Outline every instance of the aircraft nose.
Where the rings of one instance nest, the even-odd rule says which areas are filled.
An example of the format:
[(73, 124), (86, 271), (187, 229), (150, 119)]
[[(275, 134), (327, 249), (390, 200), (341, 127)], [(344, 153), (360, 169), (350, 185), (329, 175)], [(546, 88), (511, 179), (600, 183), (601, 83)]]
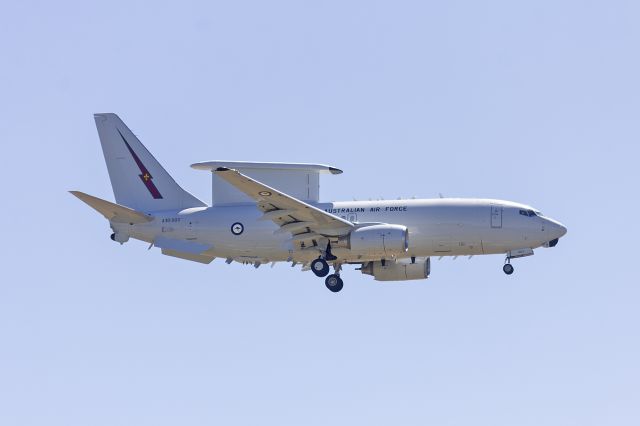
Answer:
[(562, 224), (558, 223), (558, 230), (560, 234), (560, 237), (564, 236), (567, 232), (567, 227)]
[(561, 223), (557, 221), (552, 219), (548, 219), (548, 224), (551, 231), (551, 233), (554, 237), (554, 239), (557, 239), (563, 237), (567, 232), (567, 228)]

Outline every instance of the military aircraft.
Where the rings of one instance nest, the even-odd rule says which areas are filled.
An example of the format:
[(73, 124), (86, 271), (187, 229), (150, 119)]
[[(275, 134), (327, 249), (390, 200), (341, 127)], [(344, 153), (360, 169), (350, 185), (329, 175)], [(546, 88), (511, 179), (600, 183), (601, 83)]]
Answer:
[(340, 273), (344, 265), (357, 265), (362, 274), (372, 275), (378, 282), (425, 279), (430, 275), (431, 257), (505, 254), (503, 272), (509, 275), (513, 273), (512, 259), (533, 255), (537, 247), (555, 247), (567, 230), (562, 224), (527, 205), (503, 200), (446, 198), (428, 199), (319, 202), (320, 174), (338, 175), (343, 171), (331, 166), (314, 164), (231, 161), (212, 161), (193, 164), (193, 169), (209, 171), (212, 175), (212, 206), (208, 205), (181, 188), (115, 113), (101, 113), (94, 116), (116, 202), (111, 202), (77, 191), (70, 192), (103, 215), (110, 222), (112, 240), (122, 244), (133, 238), (159, 248), (164, 255), (207, 264), (218, 258), (225, 259), (226, 263), (239, 262), (257, 267), (266, 263), (289, 262), (324, 278), (326, 287), (334, 293), (344, 288)]

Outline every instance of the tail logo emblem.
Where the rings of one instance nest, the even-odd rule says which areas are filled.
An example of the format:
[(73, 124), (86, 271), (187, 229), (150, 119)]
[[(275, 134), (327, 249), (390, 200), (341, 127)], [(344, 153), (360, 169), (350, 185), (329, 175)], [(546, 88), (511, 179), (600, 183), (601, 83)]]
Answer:
[(139, 176), (147, 189), (154, 199), (162, 199), (162, 196), (155, 185), (152, 180), (153, 178), (140, 159), (130, 146), (125, 138), (122, 134), (119, 129), (116, 129), (121, 137), (126, 146), (137, 165), (141, 173)]

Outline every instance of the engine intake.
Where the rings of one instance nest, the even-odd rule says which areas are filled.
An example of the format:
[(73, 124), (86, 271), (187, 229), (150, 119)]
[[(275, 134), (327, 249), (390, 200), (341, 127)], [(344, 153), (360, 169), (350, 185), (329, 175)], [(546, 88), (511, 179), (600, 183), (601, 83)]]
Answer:
[(121, 244), (125, 243), (129, 240), (130, 236), (128, 233), (119, 231), (115, 229), (114, 230), (115, 232), (110, 235), (110, 239)]
[(403, 261), (393, 262), (386, 261), (384, 265), (381, 261), (369, 262), (360, 269), (363, 274), (372, 275), (376, 281), (400, 281), (424, 279), (428, 278), (430, 271), (430, 257), (424, 260), (413, 263)]
[(372, 225), (359, 228), (351, 232), (346, 238), (346, 247), (359, 255), (370, 256), (385, 258), (402, 255), (407, 252), (409, 245), (407, 227), (401, 225), (386, 224), (382, 225)]

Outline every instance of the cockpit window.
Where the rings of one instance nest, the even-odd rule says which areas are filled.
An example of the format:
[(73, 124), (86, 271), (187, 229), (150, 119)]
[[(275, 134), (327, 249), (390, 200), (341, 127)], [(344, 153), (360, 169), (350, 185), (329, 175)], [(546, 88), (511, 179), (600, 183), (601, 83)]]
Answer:
[(532, 210), (525, 210), (521, 209), (520, 211), (519, 209), (519, 214), (524, 216), (533, 217), (531, 216), (536, 216), (536, 212), (535, 212)]

